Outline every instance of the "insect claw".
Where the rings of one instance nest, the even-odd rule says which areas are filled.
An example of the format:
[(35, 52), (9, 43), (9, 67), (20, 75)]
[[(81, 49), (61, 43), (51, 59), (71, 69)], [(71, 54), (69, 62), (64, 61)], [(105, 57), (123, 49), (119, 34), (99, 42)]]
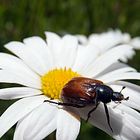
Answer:
[(86, 122), (87, 124), (90, 117), (90, 115), (89, 115), (86, 120)]
[(129, 96), (123, 99), (127, 101), (128, 99), (129, 101)]

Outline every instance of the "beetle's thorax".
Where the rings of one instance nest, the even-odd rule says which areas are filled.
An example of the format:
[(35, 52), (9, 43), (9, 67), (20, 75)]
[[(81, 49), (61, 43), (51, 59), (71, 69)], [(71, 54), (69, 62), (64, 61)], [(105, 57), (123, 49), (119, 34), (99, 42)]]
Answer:
[(97, 100), (103, 102), (103, 103), (107, 103), (111, 102), (112, 97), (113, 93), (113, 91), (110, 87), (103, 84), (98, 86), (97, 86), (95, 91), (96, 91), (97, 96)]

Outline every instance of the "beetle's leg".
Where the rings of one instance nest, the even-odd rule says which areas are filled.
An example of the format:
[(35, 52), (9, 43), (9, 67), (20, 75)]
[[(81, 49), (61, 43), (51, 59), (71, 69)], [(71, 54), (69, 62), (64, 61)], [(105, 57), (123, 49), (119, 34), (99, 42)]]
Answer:
[(74, 104), (70, 103), (56, 102), (50, 100), (46, 100), (43, 102), (47, 102), (59, 105), (65, 106), (69, 106), (78, 108), (82, 108), (85, 107), (85, 104), (81, 105)]
[(87, 117), (86, 121), (87, 123), (90, 117), (92, 112), (95, 111), (99, 104), (98, 102), (95, 107), (91, 110), (89, 111)]
[(113, 101), (117, 104), (120, 104), (122, 102), (120, 101)]
[(113, 130), (110, 124), (110, 119), (108, 109), (106, 104), (104, 102), (104, 106), (107, 119), (108, 124), (112, 132), (113, 132)]

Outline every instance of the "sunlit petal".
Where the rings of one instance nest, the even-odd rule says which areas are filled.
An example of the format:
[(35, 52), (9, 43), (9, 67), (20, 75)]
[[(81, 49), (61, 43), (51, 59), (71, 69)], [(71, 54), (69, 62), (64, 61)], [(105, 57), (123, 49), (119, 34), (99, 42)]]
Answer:
[(7, 100), (12, 99), (16, 99), (26, 97), (38, 95), (43, 93), (39, 90), (27, 87), (14, 87), (12, 88), (6, 88), (0, 89), (0, 99), (4, 99)]
[(32, 97), (24, 98), (16, 102), (12, 105), (4, 112), (0, 118), (0, 137), (2, 137), (6, 132), (7, 131), (18, 121), (23, 117), (26, 115), (35, 108), (41, 104), (42, 104), (42, 103), (45, 99), (45, 97), (43, 96), (36, 96)]
[(59, 113), (57, 123), (56, 139), (59, 140), (72, 140), (76, 139), (79, 133), (80, 127), (80, 123), (79, 119), (75, 116), (74, 116), (66, 111), (64, 110), (59, 110)]

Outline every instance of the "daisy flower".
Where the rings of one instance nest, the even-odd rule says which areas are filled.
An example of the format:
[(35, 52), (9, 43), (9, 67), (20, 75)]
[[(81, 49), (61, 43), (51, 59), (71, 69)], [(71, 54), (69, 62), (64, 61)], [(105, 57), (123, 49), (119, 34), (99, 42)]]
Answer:
[(107, 104), (110, 116), (110, 122), (113, 132), (111, 131), (105, 118), (104, 108), (102, 103), (100, 103), (96, 110), (91, 115), (89, 122), (107, 133), (116, 139), (131, 140), (136, 140), (140, 139), (140, 114), (135, 110), (140, 110), (140, 94), (139, 96), (140, 87), (131, 83), (123, 81), (127, 79), (133, 79), (140, 80), (140, 74), (133, 68), (120, 62), (119, 60), (124, 59), (126, 60), (134, 54), (134, 49), (131, 45), (125, 44), (120, 44), (115, 47), (111, 47), (107, 50), (101, 53), (97, 47), (95, 47), (91, 44), (85, 45), (78, 42), (79, 39), (76, 36), (68, 35), (61, 37), (54, 33), (46, 32), (46, 41), (37, 36), (24, 39), (23, 43), (15, 41), (9, 43), (4, 46), (14, 54), (0, 53), (0, 83), (15, 83), (20, 86), (0, 89), (0, 99), (6, 100), (19, 99), (9, 107), (0, 117), (0, 138), (14, 125), (17, 123), (13, 140), (38, 140), (43, 139), (56, 130), (56, 140), (75, 140), (79, 134), (80, 128), (80, 118), (87, 119), (87, 114), (90, 108), (89, 106), (79, 109), (72, 107), (77, 111), (67, 111), (63, 106), (59, 106), (52, 103), (45, 102), (45, 100), (51, 100), (56, 102), (61, 100), (60, 97), (61, 91), (65, 84), (73, 78), (79, 76), (81, 76), (101, 80), (115, 91), (120, 91), (123, 85), (127, 87), (123, 91), (124, 96), (131, 98), (127, 101), (123, 101), (119, 105), (113, 102)]
[[(90, 45), (98, 48), (100, 52), (101, 53), (105, 53), (103, 52), (108, 51), (108, 49), (110, 49), (117, 46), (117, 45), (124, 44), (128, 44), (135, 49), (140, 49), (140, 37), (137, 37), (131, 38), (130, 34), (126, 33), (122, 33), (119, 29), (115, 30), (110, 30), (106, 32), (100, 33), (95, 33), (91, 34), (88, 38), (86, 36), (82, 35), (77, 35), (77, 36), (79, 43), (86, 45)], [(129, 56), (131, 58), (135, 53)], [(124, 62), (128, 61), (125, 59), (123, 59)]]

